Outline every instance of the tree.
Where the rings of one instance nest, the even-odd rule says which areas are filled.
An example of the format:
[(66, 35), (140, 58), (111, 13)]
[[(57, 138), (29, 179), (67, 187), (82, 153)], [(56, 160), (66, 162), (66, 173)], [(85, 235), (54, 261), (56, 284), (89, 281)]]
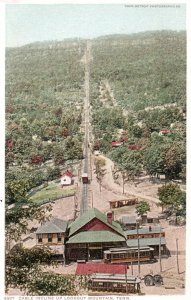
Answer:
[(140, 201), (142, 202), (138, 202), (140, 203), (136, 205), (136, 211), (138, 215), (142, 216), (148, 212), (149, 210), (150, 212), (150, 207), (149, 203), (145, 201)]
[(50, 181), (55, 179), (59, 177), (60, 175), (60, 168), (58, 167), (53, 167), (55, 168), (48, 167), (47, 170), (47, 180)]
[[(5, 275), (6, 291), (10, 288), (18, 288), (25, 291), (27, 295), (76, 295), (79, 287), (78, 279), (72, 275), (61, 275), (50, 272), (46, 272), (46, 267), (52, 264), (51, 252), (46, 247), (42, 248), (36, 247), (31, 249), (27, 249), (17, 244), (11, 249), (7, 248), (6, 255)], [(6, 207), (6, 237), (8, 242), (12, 240), (18, 241), (23, 233), (25, 233), (28, 229), (28, 221), (35, 219), (41, 222), (47, 219), (47, 215), (52, 209), (51, 205), (42, 206), (40, 207), (35, 204), (31, 204), (26, 201), (24, 206), (17, 206), (10, 208)]]
[(51, 204), (44, 205), (42, 206), (38, 206), (38, 205), (25, 200), (20, 204), (16, 204), (14, 207), (10, 208), (6, 205), (5, 224), (6, 235), (10, 241), (11, 240), (17, 241), (19, 240), (21, 235), (26, 233), (28, 229), (28, 221), (34, 219), (40, 222), (41, 223), (48, 219), (49, 219), (52, 208)]
[(69, 131), (65, 126), (62, 130), (61, 135), (65, 138), (69, 136)]
[(181, 211), (180, 212), (183, 214), (185, 214), (186, 206), (186, 193), (181, 191), (180, 186), (176, 184), (170, 183), (166, 185), (161, 186), (163, 187), (158, 188), (158, 194), (160, 202), (160, 206), (161, 204), (163, 210), (163, 206), (164, 207), (168, 208), (171, 212), (172, 213)]
[(147, 172), (152, 176), (154, 175), (154, 176), (158, 173), (165, 173), (165, 161), (166, 145), (160, 144), (156, 144), (154, 143), (144, 151), (144, 166)]
[(103, 178), (104, 177), (106, 173), (106, 169), (104, 168), (105, 164), (106, 164), (105, 159), (100, 158), (96, 158), (94, 161), (95, 167), (94, 173), (96, 174), (96, 178), (99, 183), (100, 189), (100, 193), (101, 191), (101, 186)]
[(37, 296), (48, 295), (48, 296), (61, 295), (76, 295), (79, 288), (79, 283), (77, 277), (73, 275), (62, 275), (51, 272), (46, 272), (46, 266), (52, 264), (51, 256), (51, 252), (46, 248), (38, 248), (26, 249), (21, 246), (16, 246), (6, 255), (6, 289), (11, 287), (15, 288), (19, 288), (25, 291), (27, 295)]
[(31, 160), (31, 164), (36, 165), (41, 165), (43, 163), (44, 159), (42, 155), (38, 154), (32, 154), (30, 160)]
[(165, 156), (165, 171), (168, 177), (171, 178), (177, 178), (182, 171), (184, 166), (186, 165), (186, 153), (185, 145), (172, 144), (167, 150)]
[(63, 148), (58, 146), (56, 148), (55, 146), (54, 153), (54, 163), (55, 165), (59, 165), (64, 164), (65, 160), (65, 152)]
[(142, 153), (141, 155), (140, 151), (132, 151), (128, 149), (124, 154), (122, 157), (121, 161), (121, 165), (122, 167), (126, 172), (128, 176), (128, 178), (134, 180), (134, 177), (138, 175), (142, 169)]
[(70, 137), (70, 136), (65, 139), (65, 150), (67, 154), (67, 159), (73, 160), (76, 159), (82, 159), (83, 156), (82, 145), (81, 141), (76, 137)]
[(27, 198), (27, 192), (30, 190), (31, 186), (30, 179), (28, 178), (24, 178), (26, 179), (17, 179), (6, 182), (5, 187), (6, 203), (10, 203), (8, 204), (14, 203)]

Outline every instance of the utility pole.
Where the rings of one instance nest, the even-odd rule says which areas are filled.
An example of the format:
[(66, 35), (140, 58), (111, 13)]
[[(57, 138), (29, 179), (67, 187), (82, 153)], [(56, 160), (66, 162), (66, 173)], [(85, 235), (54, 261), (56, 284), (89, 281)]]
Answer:
[(124, 187), (125, 181), (124, 183), (125, 180), (123, 172), (122, 174), (122, 181), (123, 189), (122, 193), (124, 194)]
[(176, 250), (177, 264), (177, 269), (178, 275), (180, 273), (179, 270), (179, 264), (178, 251), (178, 239), (176, 239)]
[(137, 235), (138, 241), (138, 274), (140, 277), (140, 248), (139, 235), (138, 222), (136, 222)]
[(160, 274), (162, 272), (162, 268), (161, 259), (161, 227), (160, 225), (160, 230), (159, 243), (159, 255), (160, 269)]
[(125, 269), (125, 273), (126, 287), (126, 294), (128, 294), (128, 290), (127, 279), (127, 265), (126, 264), (124, 265)]
[(131, 260), (131, 272), (133, 276), (133, 264)]
[(92, 160), (91, 162), (92, 158), (91, 153), (91, 148), (90, 151), (90, 177), (92, 181)]
[(92, 197), (91, 198), (92, 202), (91, 200), (92, 204), (91, 202), (92, 206), (93, 209), (93, 192), (94, 191), (90, 190), (91, 191), (91, 195)]

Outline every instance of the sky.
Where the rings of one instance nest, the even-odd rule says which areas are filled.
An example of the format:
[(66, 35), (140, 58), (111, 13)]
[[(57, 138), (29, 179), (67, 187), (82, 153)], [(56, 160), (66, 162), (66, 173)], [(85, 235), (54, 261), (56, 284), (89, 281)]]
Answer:
[(62, 40), (66, 38), (80, 37), (83, 38), (92, 38), (104, 35), (113, 34), (128, 34), (145, 31), (162, 30), (186, 30), (186, 4), (160, 4), (162, 5), (150, 4), (145, 5), (137, 4), (76, 4), (15, 4), (8, 4), (6, 7), (6, 34), (5, 38), (6, 42), (6, 46), (11, 47), (19, 46), (37, 41), (52, 40)]

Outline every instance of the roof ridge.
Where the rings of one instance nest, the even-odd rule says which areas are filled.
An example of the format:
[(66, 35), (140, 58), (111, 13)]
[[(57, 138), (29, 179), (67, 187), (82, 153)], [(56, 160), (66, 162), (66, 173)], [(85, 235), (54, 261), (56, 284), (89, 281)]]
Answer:
[[(100, 211), (96, 208), (91, 208), (82, 215), (77, 218), (74, 222), (70, 224), (69, 229), (70, 227), (70, 235), (75, 233), (77, 230), (81, 228), (89, 222), (94, 218), (97, 218), (102, 222), (112, 229), (117, 232), (124, 237), (124, 233), (121, 227), (119, 229), (118, 223), (114, 221), (112, 221), (112, 224), (108, 223), (107, 218), (107, 217), (104, 213)], [(84, 221), (81, 225), (79, 224), (80, 227), (77, 226), (81, 219), (82, 221), (84, 217)], [(71, 230), (73, 228), (72, 232), (71, 234)], [(89, 215), (89, 219), (88, 217)]]

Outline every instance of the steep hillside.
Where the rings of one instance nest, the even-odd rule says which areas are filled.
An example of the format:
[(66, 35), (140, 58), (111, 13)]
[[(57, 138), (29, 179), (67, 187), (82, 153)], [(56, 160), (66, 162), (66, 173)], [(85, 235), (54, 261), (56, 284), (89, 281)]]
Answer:
[[(160, 31), (158, 32), (148, 32), (131, 35), (119, 35), (101, 37), (93, 41), (92, 81), (98, 85), (103, 80), (108, 80), (112, 88), (118, 104), (127, 109), (139, 110), (149, 106), (153, 106), (168, 103), (174, 103), (185, 104), (186, 98), (186, 37), (185, 32), (172, 32)], [(95, 86), (95, 90), (98, 88)]]

